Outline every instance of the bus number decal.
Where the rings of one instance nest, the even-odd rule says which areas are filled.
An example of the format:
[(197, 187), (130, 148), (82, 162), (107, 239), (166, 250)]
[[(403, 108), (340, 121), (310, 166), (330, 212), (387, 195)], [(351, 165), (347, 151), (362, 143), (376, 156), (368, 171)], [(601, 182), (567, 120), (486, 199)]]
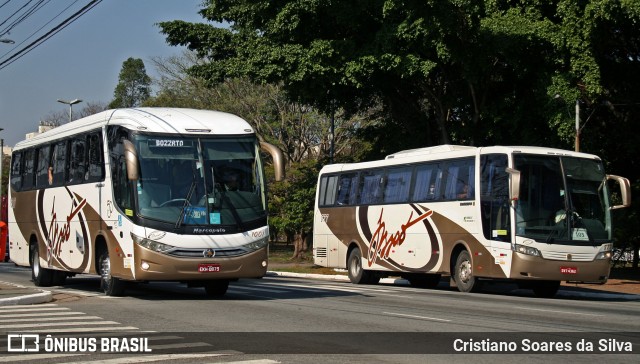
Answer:
[(377, 222), (378, 226), (371, 239), (369, 251), (367, 256), (368, 266), (370, 267), (376, 262), (378, 258), (383, 259), (388, 259), (392, 247), (401, 245), (406, 238), (406, 230), (410, 227), (419, 222), (432, 215), (432, 210), (430, 210), (412, 220), (413, 214), (413, 210), (408, 218), (406, 223), (402, 224), (400, 229), (390, 236), (386, 228), (386, 224), (383, 220), (383, 216), (384, 208), (381, 210), (379, 218)]

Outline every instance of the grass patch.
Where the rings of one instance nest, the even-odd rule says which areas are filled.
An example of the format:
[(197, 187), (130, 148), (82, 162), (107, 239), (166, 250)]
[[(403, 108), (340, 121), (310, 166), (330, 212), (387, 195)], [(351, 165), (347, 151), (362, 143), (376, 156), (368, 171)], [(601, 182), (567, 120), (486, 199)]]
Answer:
[(302, 253), (300, 257), (295, 259), (292, 258), (294, 250), (292, 245), (287, 246), (285, 243), (271, 243), (269, 249), (269, 271), (275, 271), (310, 274), (337, 275), (337, 274), (346, 275), (346, 272), (338, 272), (331, 268), (318, 266), (313, 263), (313, 255), (311, 249)]

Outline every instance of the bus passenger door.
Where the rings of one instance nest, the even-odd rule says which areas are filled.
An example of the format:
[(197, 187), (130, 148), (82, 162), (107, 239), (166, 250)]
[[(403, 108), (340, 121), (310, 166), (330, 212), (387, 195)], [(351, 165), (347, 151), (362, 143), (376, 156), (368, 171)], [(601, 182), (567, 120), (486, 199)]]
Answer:
[(511, 210), (509, 196), (509, 174), (505, 171), (508, 164), (507, 154), (487, 154), (480, 157), (480, 200), (482, 225), (484, 238), (489, 241), (493, 264), (489, 274), (493, 277), (500, 278), (509, 278), (512, 257), (511, 240)]

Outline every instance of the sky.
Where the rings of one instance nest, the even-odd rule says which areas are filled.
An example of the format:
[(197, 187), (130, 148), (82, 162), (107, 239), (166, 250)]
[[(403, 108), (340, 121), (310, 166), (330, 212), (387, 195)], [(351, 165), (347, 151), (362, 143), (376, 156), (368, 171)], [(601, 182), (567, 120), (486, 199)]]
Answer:
[[(112, 100), (122, 63), (130, 57), (143, 59), (148, 75), (155, 79), (158, 75), (150, 59), (157, 57), (167, 57), (181, 54), (186, 48), (169, 46), (155, 23), (163, 21), (180, 20), (191, 22), (206, 22), (198, 13), (201, 7), (202, 0), (103, 0), (99, 4), (62, 30), (22, 57), (0, 70), (0, 128), (4, 129), (0, 134), (5, 146), (13, 146), (18, 142), (25, 139), (25, 134), (36, 131), (41, 120), (53, 112), (68, 112), (70, 106), (57, 102), (58, 99), (67, 100), (82, 99), (82, 103), (73, 106), (73, 111), (82, 109), (88, 102), (108, 104)], [(14, 53), (66, 19), (91, 1), (89, 0), (50, 0), (38, 11), (0, 38), (14, 40), (15, 44), (0, 43), (0, 62), (4, 61)], [(2, 6), (7, 0), (0, 0), (0, 23), (6, 19), (20, 7), (27, 4), (30, 0), (10, 0), (6, 5)], [(21, 45), (29, 36), (69, 5), (69, 9), (54, 20), (41, 31)], [(7, 27), (0, 24), (0, 32)]]

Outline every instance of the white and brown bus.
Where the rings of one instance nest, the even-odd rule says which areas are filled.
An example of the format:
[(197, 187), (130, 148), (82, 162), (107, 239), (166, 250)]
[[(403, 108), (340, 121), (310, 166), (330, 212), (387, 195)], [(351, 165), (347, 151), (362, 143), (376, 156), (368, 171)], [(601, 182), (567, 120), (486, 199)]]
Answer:
[[(201, 110), (161, 108), (135, 108), (110, 110), (68, 123), (16, 144), (12, 154), (9, 196), (9, 212), (10, 258), (18, 265), (32, 267), (32, 280), (38, 286), (61, 285), (68, 276), (81, 273), (101, 275), (101, 287), (107, 295), (122, 295), (126, 281), (183, 281), (192, 286), (204, 287), (210, 296), (224, 295), (231, 279), (264, 276), (268, 262), (267, 203), (261, 149), (272, 153), (276, 179), (282, 178), (283, 162), (281, 151), (269, 144), (260, 142), (254, 130), (245, 120), (227, 113)], [(225, 184), (231, 175), (236, 179), (237, 188), (229, 189)]]
[[(414, 286), (435, 287), (443, 275), (450, 276), (452, 284), (464, 292), (476, 291), (484, 279), (511, 280), (533, 290), (539, 296), (554, 296), (561, 281), (604, 282), (608, 279), (612, 247), (611, 210), (630, 205), (630, 185), (626, 178), (605, 174), (601, 159), (593, 155), (549, 148), (492, 146), (479, 148), (465, 146), (444, 145), (395, 153), (379, 161), (324, 166), (319, 175), (314, 216), (314, 262), (325, 267), (346, 268), (352, 283), (377, 283), (382, 276), (403, 276)], [(621, 205), (612, 206), (610, 186), (620, 193)]]

